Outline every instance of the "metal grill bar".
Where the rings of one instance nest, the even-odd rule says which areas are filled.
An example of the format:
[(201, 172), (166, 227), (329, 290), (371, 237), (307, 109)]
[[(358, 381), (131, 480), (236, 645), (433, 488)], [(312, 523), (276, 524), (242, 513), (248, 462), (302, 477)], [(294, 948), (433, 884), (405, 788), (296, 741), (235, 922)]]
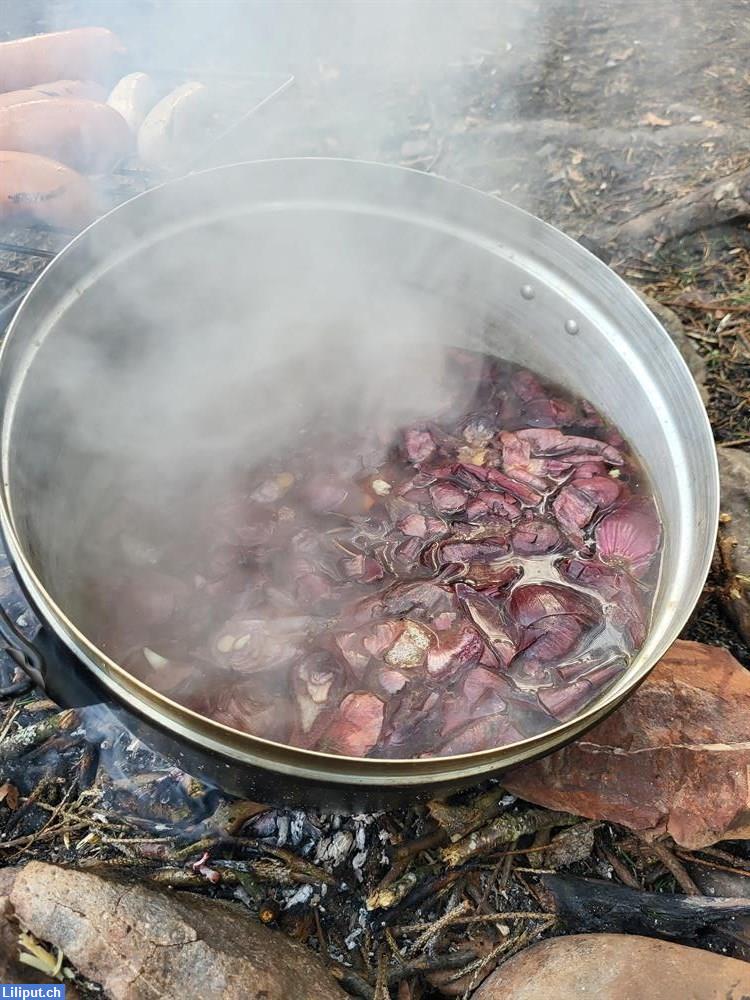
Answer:
[[(242, 74), (182, 70), (171, 73), (167, 71), (156, 71), (150, 74), (163, 80), (173, 76), (173, 83), (189, 78), (236, 85), (267, 84), (267, 88), (250, 99), (248, 107), (226, 128), (213, 137), (206, 147), (199, 152), (191, 163), (183, 168), (188, 172), (198, 168), (204, 157), (218, 146), (232, 133), (243, 126), (253, 115), (288, 89), (294, 82), (294, 75), (268, 73)], [(33, 245), (38, 233), (55, 235), (65, 244), (75, 234), (71, 231), (37, 224), (24, 230), (19, 238), (29, 238), (29, 243), (20, 243), (13, 240), (0, 240), (0, 253), (15, 254), (28, 258), (37, 258), (40, 266), (31, 271), (14, 272), (8, 268), (10, 262), (2, 261), (6, 266), (0, 270), (0, 281), (11, 282), (25, 289), (0, 308), (0, 340), (26, 292), (59, 251)], [(116, 169), (115, 174), (133, 183), (134, 193), (147, 189), (151, 184), (165, 179), (151, 177), (148, 172), (136, 167), (125, 165)], [(14, 229), (13, 235), (17, 240), (19, 231)]]
[(55, 251), (13, 243), (0, 241), (0, 250), (5, 251), (48, 259), (53, 259), (56, 255)]

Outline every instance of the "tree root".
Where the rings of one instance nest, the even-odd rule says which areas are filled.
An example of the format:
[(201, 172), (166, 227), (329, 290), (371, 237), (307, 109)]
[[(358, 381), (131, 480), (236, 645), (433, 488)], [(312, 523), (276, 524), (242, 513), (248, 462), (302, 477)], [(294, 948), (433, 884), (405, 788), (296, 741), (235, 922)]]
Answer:
[(597, 231), (594, 237), (606, 244), (614, 244), (621, 248), (646, 248), (655, 249), (667, 242), (703, 229), (750, 217), (750, 169), (744, 169), (697, 188), (687, 194), (659, 207), (644, 212), (621, 224)]

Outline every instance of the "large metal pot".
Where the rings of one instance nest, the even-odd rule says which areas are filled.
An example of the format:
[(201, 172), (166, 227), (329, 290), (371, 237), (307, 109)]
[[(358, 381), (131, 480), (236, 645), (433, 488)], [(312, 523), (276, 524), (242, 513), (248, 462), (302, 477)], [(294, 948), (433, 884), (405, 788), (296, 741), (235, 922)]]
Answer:
[[(718, 474), (710, 426), (693, 380), (676, 349), (653, 315), (611, 270), (563, 234), (511, 205), (443, 179), (394, 167), (339, 160), (291, 159), (233, 165), (190, 176), (132, 199), (88, 228), (58, 256), (32, 288), (12, 324), (0, 356), (2, 412), (2, 530), (16, 574), (45, 626), (38, 647), (18, 652), (56, 698), (70, 702), (105, 697), (140, 724), (148, 739), (232, 791), (265, 798), (323, 802), (346, 806), (377, 805), (459, 787), (554, 749), (586, 729), (634, 690), (677, 636), (697, 601), (711, 558), (718, 513)], [(149, 399), (121, 413), (131, 358), (152, 350), (159, 363), (186, 342), (197, 364), (163, 372), (189, 396), (201, 364), (239, 338), (261, 360), (275, 306), (314, 322), (316, 303), (308, 300), (312, 284), (301, 279), (312, 268), (318, 291), (341, 300), (342, 310), (367, 310), (392, 298), (435, 317), (436, 334), (459, 345), (479, 347), (550, 376), (588, 399), (615, 422), (639, 454), (651, 478), (664, 521), (663, 564), (649, 637), (623, 677), (581, 715), (555, 729), (514, 745), (451, 758), (406, 760), (349, 759), (273, 744), (214, 723), (166, 699), (133, 678), (92, 641), (93, 626), (85, 595), (89, 574), (85, 543), (87, 526), (108, 497), (134, 485), (122, 480), (146, 440), (186, 448), (176, 417)], [(351, 262), (361, 260), (367, 280), (350, 283)], [(324, 245), (326, 269), (315, 271)], [(228, 354), (227, 366), (237, 366), (240, 355)], [(18, 644), (6, 621), (6, 642)]]

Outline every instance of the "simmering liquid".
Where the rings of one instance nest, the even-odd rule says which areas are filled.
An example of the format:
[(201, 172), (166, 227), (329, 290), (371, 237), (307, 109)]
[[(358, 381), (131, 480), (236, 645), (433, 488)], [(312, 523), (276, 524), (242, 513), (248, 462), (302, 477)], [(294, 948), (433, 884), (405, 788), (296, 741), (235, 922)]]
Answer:
[(387, 434), (377, 428), (343, 427), (317, 413), (314, 425), (300, 427), (297, 442), (262, 463), (241, 469), (190, 539), (168, 544), (152, 559), (137, 557), (115, 582), (100, 642), (105, 649), (151, 687), (218, 722), (270, 740), (339, 755), (402, 758), (470, 753), (522, 740), (572, 718), (622, 674), (645, 639), (658, 572), (661, 525), (643, 470), (622, 437), (592, 406), (525, 370), (471, 351), (449, 351), (443, 411)]

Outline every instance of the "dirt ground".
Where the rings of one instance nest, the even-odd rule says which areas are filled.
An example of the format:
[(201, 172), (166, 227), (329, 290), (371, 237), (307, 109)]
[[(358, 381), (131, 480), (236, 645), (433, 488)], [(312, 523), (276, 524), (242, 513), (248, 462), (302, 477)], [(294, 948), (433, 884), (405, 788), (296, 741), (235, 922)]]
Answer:
[[(237, 139), (231, 158), (280, 155), (336, 155), (398, 162), (464, 181), (522, 206), (597, 248), (607, 228), (750, 165), (750, 3), (737, 0), (656, 3), (588, 0), (542, 3), (468, 3), (460, 45), (450, 45), (450, 31), (435, 29), (442, 44), (437, 62), (428, 52), (434, 24), (421, 36), (416, 13), (398, 24), (409, 44), (387, 45), (388, 33), (370, 36), (383, 44), (383, 60), (355, 49), (345, 33), (313, 16), (316, 8), (299, 4), (298, 18), (309, 17), (309, 28), (270, 58), (259, 52), (258, 65), (296, 73), (295, 89), (257, 117), (257, 126)], [(0, 775), (20, 790), (22, 816), (0, 803), (0, 865), (33, 856), (76, 864), (121, 864), (147, 878), (168, 870), (178, 855), (192, 860), (191, 843), (221, 829), (219, 792), (175, 776), (168, 763), (149, 757), (122, 734), (94, 746), (79, 739), (68, 745), (59, 733), (28, 758), (3, 765)], [(675, 310), (707, 364), (708, 406), (716, 441), (750, 450), (750, 233), (744, 217), (662, 246), (612, 247), (605, 252), (622, 277)], [(314, 857), (318, 840), (344, 832), (368, 847), (358, 875), (349, 856), (336, 873), (350, 887), (327, 906), (292, 903), (285, 930), (352, 963), (358, 976), (372, 982), (374, 962), (399, 962), (361, 918), (365, 884), (375, 878), (384, 837), (416, 844), (431, 831), (425, 810), (416, 808), (376, 818), (301, 817), (280, 810), (244, 829), (244, 836)], [(437, 919), (466, 899), (522, 912), (538, 907), (513, 852), (521, 840), (441, 894), (439, 867), (428, 845), (419, 865), (435, 883), (434, 893), (399, 915), (400, 924)], [(642, 853), (624, 830), (602, 824), (591, 856), (570, 863), (572, 873), (623, 880), (605, 859), (616, 856), (639, 886), (665, 893), (680, 891), (673, 873)], [(725, 646), (750, 668), (750, 651), (724, 614), (712, 579), (685, 636)], [(256, 910), (271, 897), (286, 905), (298, 891), (242, 871), (229, 888), (209, 885), (192, 872), (183, 886), (233, 898)], [(176, 9), (172, 3), (140, 4), (148, 18), (135, 24), (122, 13), (126, 5), (93, 5), (98, 17), (129, 36), (144, 58), (153, 58), (154, 27)], [(0, 701), (0, 741), (16, 728), (55, 715), (55, 709), (30, 693)], [(53, 6), (59, 23), (91, 20), (92, 3), (60, 3)], [(1, 239), (60, 248), (65, 238), (29, 230), (0, 235)], [(44, 263), (5, 253), (0, 268), (34, 275)], [(552, 929), (543, 920), (510, 935), (519, 948)], [(41, 24), (50, 6), (30, 2), (17, 16), (25, 25)], [(739, 955), (740, 945), (719, 935), (706, 935), (700, 946)], [(196, 56), (194, 32), (175, 39), (175, 59)], [(726, 847), (736, 868), (748, 869), (748, 848), (741, 842)], [(209, 33), (200, 52), (209, 62), (221, 48)], [(0, 306), (19, 286), (0, 278)], [(235, 842), (211, 856), (245, 857)], [(481, 948), (496, 962), (505, 955), (485, 940)], [(366, 20), (349, 26), (359, 37), (374, 28)], [(268, 8), (266, 26), (290, 27)], [(437, 950), (437, 959), (466, 934), (461, 931)], [(438, 23), (449, 6), (430, 4)], [(0, 565), (0, 595), (11, 587)], [(433, 945), (428, 959), (438, 968)]]

